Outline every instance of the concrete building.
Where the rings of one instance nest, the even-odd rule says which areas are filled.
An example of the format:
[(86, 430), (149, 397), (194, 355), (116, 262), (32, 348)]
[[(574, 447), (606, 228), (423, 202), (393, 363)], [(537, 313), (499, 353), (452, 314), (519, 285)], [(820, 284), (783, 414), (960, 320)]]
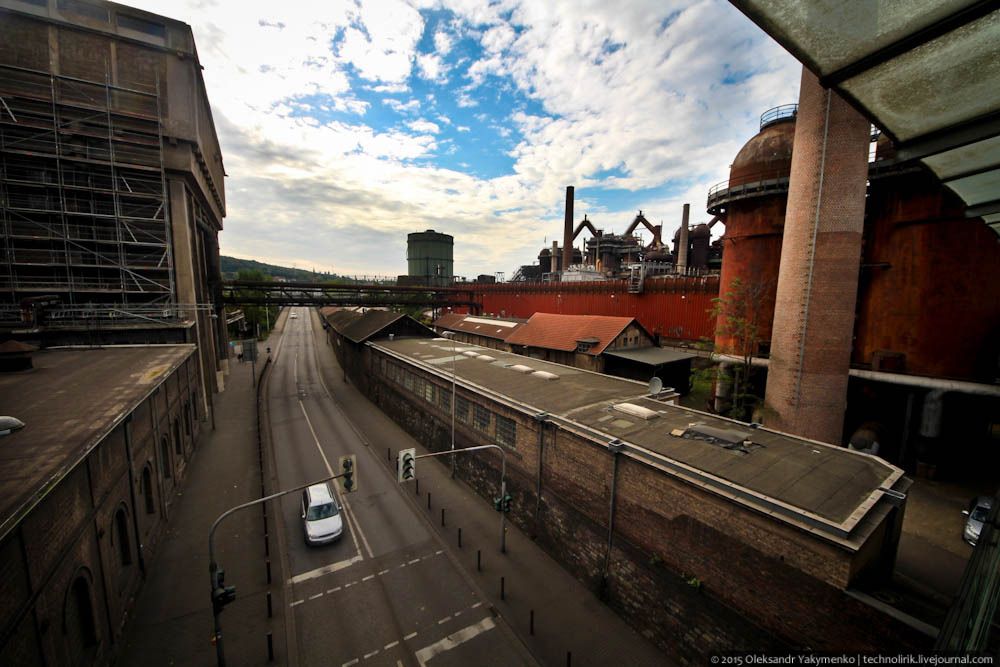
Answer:
[(161, 540), (174, 497), (181, 487), (201, 431), (201, 375), (194, 345), (41, 350), (32, 355), (33, 370), (0, 373), (0, 393), (4, 398), (3, 411), (25, 422), (25, 427), (0, 439), (0, 660), (3, 665), (61, 665), (106, 664), (113, 661), (132, 603), (144, 580), (151, 555)]
[(483, 347), (510, 351), (506, 339), (526, 323), (527, 319), (513, 318), (500, 318), (472, 316), (455, 313), (447, 313), (436, 319), (433, 324), (434, 330), (440, 334), (447, 332), (454, 333), (456, 341), (469, 343)]
[[(226, 355), (226, 336), (221, 295), (218, 238), (225, 212), (224, 167), (191, 27), (181, 22), (101, 0), (0, 0), (0, 173), (0, 333), (39, 344), (196, 343), (204, 388), (220, 390)], [(202, 398), (203, 413), (211, 397)]]
[[(864, 594), (865, 585), (883, 580), (892, 568), (909, 483), (901, 470), (875, 457), (744, 425), (700, 412), (672, 406), (647, 396), (647, 385), (491, 349), (461, 345), (456, 355), (449, 340), (405, 333), (398, 319), (389, 328), (370, 313), (355, 322), (350, 342), (333, 329), (329, 335), (350, 380), (432, 451), (449, 449), (453, 372), (457, 441), (462, 447), (496, 442), (507, 452), (507, 487), (514, 499), (511, 518), (646, 636), (681, 663), (697, 663), (722, 650), (759, 650), (809, 646), (813, 650), (879, 651), (924, 648), (931, 642), (900, 614), (890, 614)], [(487, 498), (495, 493), (500, 468), (493, 453), (459, 457), (458, 474)]]

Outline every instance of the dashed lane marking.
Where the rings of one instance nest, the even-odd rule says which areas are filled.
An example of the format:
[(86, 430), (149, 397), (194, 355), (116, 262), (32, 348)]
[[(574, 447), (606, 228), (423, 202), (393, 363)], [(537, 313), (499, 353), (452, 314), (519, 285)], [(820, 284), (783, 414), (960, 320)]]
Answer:
[(449, 615), (437, 621), (437, 625), (441, 625), (451, 620), (453, 616)]
[(314, 595), (308, 597), (307, 599), (311, 601), (312, 600), (316, 599), (323, 596), (324, 592), (321, 592)]
[(383, 647), (383, 650), (388, 650), (398, 645), (400, 643), (398, 640), (388, 644)]
[(367, 660), (372, 657), (378, 654), (379, 650), (378, 649), (374, 651), (364, 655), (362, 659)]
[(343, 663), (342, 667), (349, 667), (358, 663), (360, 659), (356, 658), (344, 663)]
[(327, 575), (347, 568), (363, 560), (360, 554), (351, 558), (308, 571), (294, 576), (289, 579), (289, 584), (295, 584), (315, 578)]
[(495, 627), (495, 623), (491, 617), (487, 617), (479, 622), (462, 629), (428, 646), (416, 651), (415, 656), (421, 667), (425, 667), (428, 661), (437, 655), (455, 648), (463, 643), (472, 639), (481, 634), (490, 630)]
[(377, 575), (372, 574), (362, 578), (361, 582), (367, 581), (372, 579)]
[(298, 600), (291, 603), (290, 602), (290, 607), (294, 607), (298, 605), (302, 604), (306, 601), (304, 600)]
[(413, 632), (403, 637), (403, 641), (407, 641), (417, 636), (418, 632)]

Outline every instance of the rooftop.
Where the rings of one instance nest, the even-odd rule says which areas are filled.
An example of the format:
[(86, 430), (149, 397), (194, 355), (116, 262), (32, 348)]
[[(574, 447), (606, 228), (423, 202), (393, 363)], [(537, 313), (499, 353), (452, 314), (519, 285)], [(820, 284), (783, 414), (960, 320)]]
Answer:
[(516, 318), (496, 318), (477, 316), (471, 316), (454, 313), (450, 313), (441, 316), (434, 322), (434, 326), (452, 331), (457, 331), (505, 341), (513, 332), (517, 330), (529, 320)]
[(34, 370), (0, 374), (0, 394), (3, 398), (2, 411), (25, 422), (24, 428), (0, 439), (0, 533), (1, 537), (71, 470), (150, 393), (195, 351), (194, 345), (108, 347), (93, 349), (57, 349), (38, 351), (33, 356)]
[(575, 351), (579, 341), (593, 342), (593, 346), (588, 349), (586, 353), (597, 357), (627, 327), (634, 322), (635, 318), (594, 315), (571, 315), (537, 312), (526, 323), (505, 340), (508, 344), (564, 351)]
[[(450, 340), (405, 338), (372, 342), (375, 347), (451, 379), (452, 361), (459, 381), (529, 414), (547, 413), (550, 420), (590, 434), (597, 442), (624, 441), (625, 453), (709, 490), (849, 548), (857, 548), (875, 522), (863, 520), (904, 472), (877, 457), (748, 425), (698, 411), (665, 404), (647, 396), (646, 384), (462, 343), (453, 360)], [(516, 364), (555, 375), (556, 379), (515, 370)], [(465, 351), (485, 351), (490, 359), (466, 355)]]

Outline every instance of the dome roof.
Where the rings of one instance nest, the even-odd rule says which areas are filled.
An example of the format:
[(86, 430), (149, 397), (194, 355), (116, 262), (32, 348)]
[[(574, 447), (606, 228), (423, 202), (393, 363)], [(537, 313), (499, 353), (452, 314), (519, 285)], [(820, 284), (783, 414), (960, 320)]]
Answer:
[(795, 127), (794, 116), (768, 125), (746, 143), (736, 156), (731, 166), (730, 177), (731, 183), (744, 181), (749, 177), (769, 172), (778, 175), (787, 175), (790, 170)]
[(704, 223), (700, 223), (692, 228), (690, 231), (690, 237), (695, 238), (710, 237), (711, 233), (708, 225)]

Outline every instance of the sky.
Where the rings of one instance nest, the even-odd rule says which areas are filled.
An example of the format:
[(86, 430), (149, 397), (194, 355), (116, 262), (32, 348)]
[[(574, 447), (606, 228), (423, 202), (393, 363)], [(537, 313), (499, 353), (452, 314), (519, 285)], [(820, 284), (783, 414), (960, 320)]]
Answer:
[(219, 244), (224, 255), (347, 275), (393, 275), (406, 273), (406, 234), (430, 229), (454, 235), (455, 275), (470, 277), (503, 271), (508, 279), (519, 265), (535, 262), (540, 249), (562, 235), (565, 186), (576, 186), (575, 220), (587, 215), (598, 229), (622, 233), (640, 209), (653, 224), (663, 223), (665, 240), (679, 227), (683, 202), (692, 204), (692, 224), (708, 220), (704, 207), (708, 188), (728, 177), (729, 165), (742, 145), (757, 132), (760, 114), (770, 107), (797, 101), (800, 65), (726, 1), (522, 0), (474, 1), (125, 0), (129, 4), (191, 24), (224, 157), (227, 213)]

